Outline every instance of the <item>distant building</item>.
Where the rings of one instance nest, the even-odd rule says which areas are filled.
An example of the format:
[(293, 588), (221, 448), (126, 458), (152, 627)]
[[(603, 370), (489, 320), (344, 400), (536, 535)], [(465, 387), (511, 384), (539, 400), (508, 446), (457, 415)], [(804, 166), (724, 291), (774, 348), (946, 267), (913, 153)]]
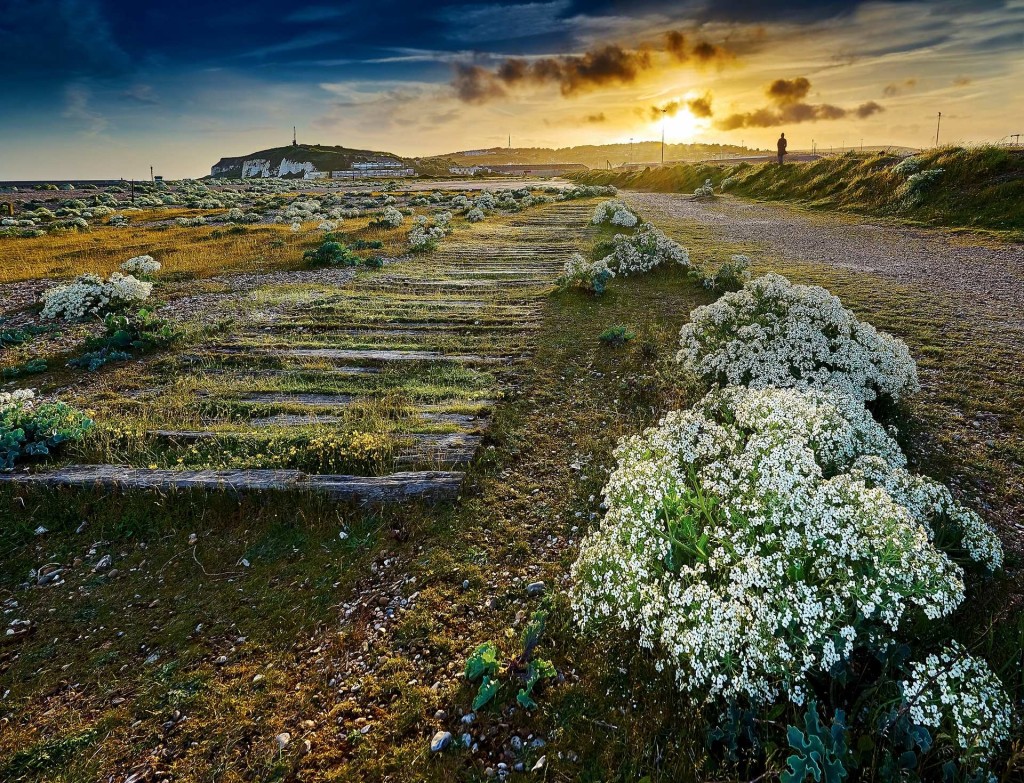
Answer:
[(502, 176), (523, 176), (554, 177), (573, 172), (587, 171), (590, 167), (579, 163), (534, 163), (532, 164), (492, 164), (464, 167), (453, 167), (449, 169), (450, 173), (458, 175), (472, 175), (480, 173), (487, 173)]
[(399, 159), (381, 157), (352, 162), (349, 170), (331, 171), (331, 179), (360, 178), (387, 178), (415, 176), (415, 171)]

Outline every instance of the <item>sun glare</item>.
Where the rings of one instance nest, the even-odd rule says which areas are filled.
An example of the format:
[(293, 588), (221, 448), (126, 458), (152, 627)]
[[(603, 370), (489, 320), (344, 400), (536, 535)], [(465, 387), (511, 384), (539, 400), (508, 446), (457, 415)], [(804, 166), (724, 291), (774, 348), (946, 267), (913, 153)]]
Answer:
[[(687, 109), (683, 108), (673, 115), (664, 117), (664, 128), (666, 138), (676, 142), (693, 140), (701, 131), (706, 129), (708, 125), (706, 120), (696, 117)], [(653, 122), (653, 127), (660, 136), (662, 126), (662, 120)]]

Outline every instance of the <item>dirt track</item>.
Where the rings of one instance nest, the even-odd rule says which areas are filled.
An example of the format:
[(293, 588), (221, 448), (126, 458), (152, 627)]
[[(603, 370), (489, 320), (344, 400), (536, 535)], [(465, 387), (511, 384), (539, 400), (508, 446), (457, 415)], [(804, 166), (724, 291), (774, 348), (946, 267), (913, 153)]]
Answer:
[(927, 290), (944, 292), (961, 309), (957, 316), (1024, 332), (1024, 245), (981, 241), (976, 238), (957, 236), (934, 229), (917, 229), (839, 213), (812, 213), (778, 205), (747, 201), (725, 196), (702, 202), (683, 195), (629, 192), (627, 198), (642, 214), (655, 219), (659, 213), (672, 218), (693, 220), (712, 229), (718, 238), (731, 242), (759, 245), (769, 255), (815, 263), (821, 263), (873, 273)]

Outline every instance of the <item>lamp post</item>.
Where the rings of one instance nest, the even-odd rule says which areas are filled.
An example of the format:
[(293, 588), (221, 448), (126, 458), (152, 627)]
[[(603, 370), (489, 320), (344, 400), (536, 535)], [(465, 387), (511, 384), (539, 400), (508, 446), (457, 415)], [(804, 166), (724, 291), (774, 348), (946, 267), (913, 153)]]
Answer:
[(661, 131), (661, 166), (664, 167), (665, 143), (665, 116), (669, 109), (664, 108), (660, 110), (662, 114)]

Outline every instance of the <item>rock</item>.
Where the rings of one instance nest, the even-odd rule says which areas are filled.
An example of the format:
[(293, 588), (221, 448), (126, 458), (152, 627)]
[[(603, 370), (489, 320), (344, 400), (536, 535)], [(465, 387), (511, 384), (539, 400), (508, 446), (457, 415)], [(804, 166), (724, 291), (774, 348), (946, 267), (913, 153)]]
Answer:
[(193, 546), (198, 543), (198, 536), (194, 533), (190, 533), (188, 540), (188, 545)]
[(476, 717), (474, 712), (469, 712), (461, 718), (461, 722), (466, 725), (469, 725), (473, 723)]
[(283, 750), (289, 743), (291, 741), (291, 737), (290, 733), (286, 732), (282, 732), (275, 736), (275, 741), (278, 747), (279, 751)]
[(464, 580), (462, 584), (463, 591), (464, 590), (468, 590), (470, 586), (470, 584), (469, 580)]
[(302, 721), (300, 725), (303, 729), (307, 731), (312, 730), (315, 726), (315, 722), (309, 719)]
[(473, 743), (473, 738), (471, 734), (467, 732), (462, 734), (460, 738), (464, 746), (467, 748), (471, 747)]
[(110, 568), (112, 564), (112, 559), (111, 555), (107, 554), (102, 557), (96, 564), (93, 569), (94, 572), (100, 572), (106, 570)]
[(527, 595), (533, 597), (538, 596), (544, 593), (546, 588), (545, 582), (541, 581), (537, 581), (529, 584), (526, 589)]
[(523, 746), (523, 741), (519, 736), (513, 735), (510, 741), (510, 745), (512, 749), (516, 752), (522, 751)]
[(87, 521), (83, 520), (80, 524), (76, 529), (76, 534), (82, 533), (86, 529), (88, 525)]
[(61, 580), (63, 566), (58, 563), (49, 563), (39, 568), (35, 578), (38, 585), (43, 586)]
[(438, 709), (435, 713), (434, 718), (439, 721), (443, 721), (447, 719), (447, 711)]
[(43, 526), (40, 525), (35, 529), (34, 534), (38, 536), (44, 535), (50, 531)]
[(117, 568), (112, 568), (106, 575), (108, 579), (112, 579), (118, 576), (120, 572)]
[(261, 674), (256, 674), (253, 678), (252, 682), (255, 684), (260, 682), (265, 679), (265, 675)]
[(537, 761), (531, 770), (533, 772), (538, 772), (542, 771), (546, 764), (546, 755), (542, 755)]
[(436, 732), (431, 741), (430, 748), (432, 752), (438, 752), (443, 750), (448, 747), (452, 739), (452, 733), (445, 731)]
[(214, 662), (215, 665), (222, 666), (228, 663), (228, 657), (223, 655), (215, 659)]

